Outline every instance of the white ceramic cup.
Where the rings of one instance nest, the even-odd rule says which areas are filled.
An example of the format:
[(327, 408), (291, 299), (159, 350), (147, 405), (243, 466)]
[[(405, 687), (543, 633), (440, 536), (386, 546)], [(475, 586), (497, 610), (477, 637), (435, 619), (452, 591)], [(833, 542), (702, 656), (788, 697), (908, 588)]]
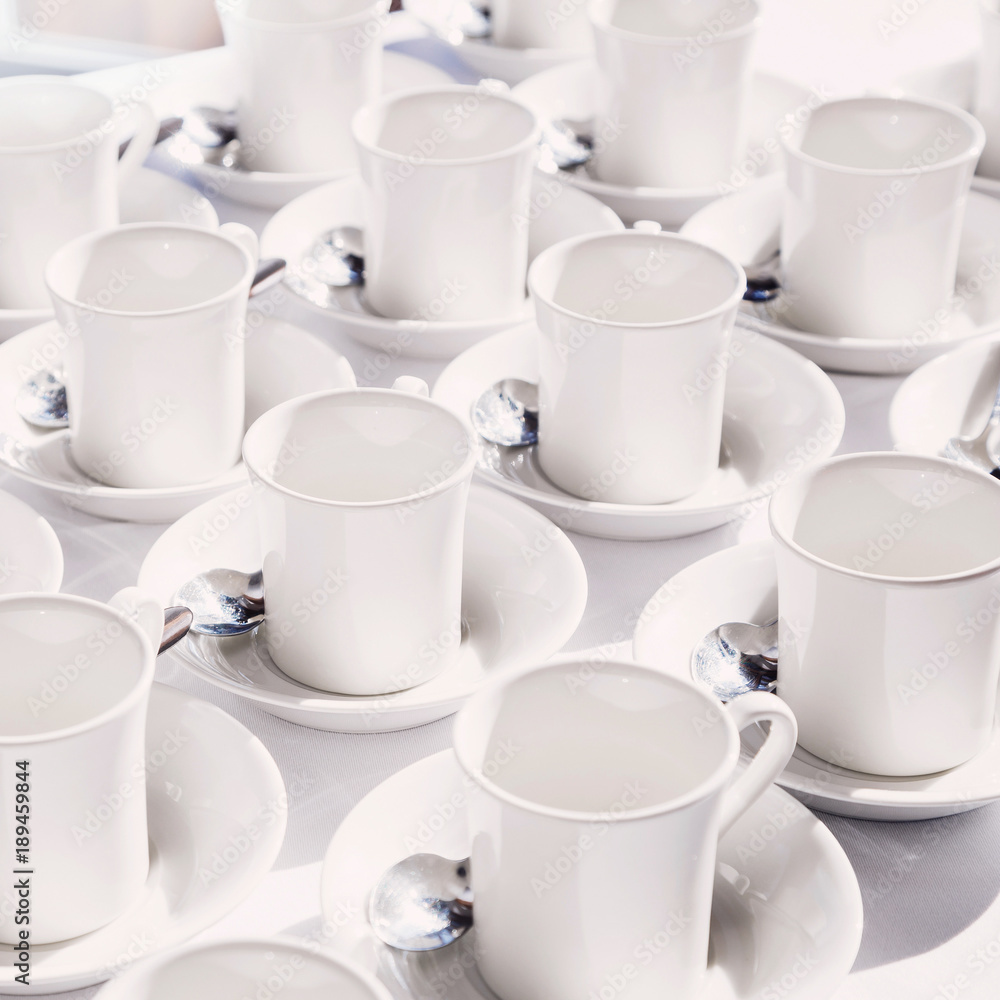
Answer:
[(481, 320), (516, 316), (524, 306), (528, 245), (528, 218), (532, 167), (537, 156), (538, 122), (529, 109), (485, 82), (475, 87), (459, 86), (412, 90), (368, 104), (354, 119), (353, 131), (359, 147), (366, 208), (365, 252), (367, 301), (377, 313), (391, 318), (436, 321)]
[(129, 110), (116, 107), (109, 98), (63, 77), (23, 76), (0, 80), (0, 308), (25, 309), (46, 307), (48, 300), (43, 275), (46, 262), (59, 247), (78, 236), (118, 224), (119, 185), (140, 166), (154, 141), (159, 126), (147, 105), (135, 107), (138, 129), (120, 162), (118, 152)]
[(254, 1000), (279, 997), (283, 1000), (390, 1000), (392, 995), (375, 977), (352, 962), (291, 939), (262, 939), (252, 938), (190, 945), (145, 958), (99, 991), (100, 1000)]
[(491, 0), (490, 9), (493, 42), (502, 47), (516, 49), (538, 48), (586, 52), (593, 48), (592, 33), (587, 16), (587, 0)]
[(216, 0), (227, 44), (236, 60), (239, 94), (237, 125), (242, 165), (248, 169), (272, 172), (321, 173), (347, 172), (357, 169), (357, 159), (350, 131), (351, 116), (364, 104), (378, 96), (381, 87), (382, 37), (388, 18), (388, 0)]
[(559, 243), (537, 256), (528, 278), (540, 334), (538, 459), (547, 476), (563, 490), (592, 501), (637, 504), (662, 504), (694, 493), (718, 469), (723, 417), (727, 349), (746, 275), (735, 261), (690, 239), (671, 234), (635, 231), (580, 237)]
[(944, 319), (934, 314), (946, 307), (954, 294), (960, 240), (969, 185), (985, 138), (982, 127), (972, 116), (950, 105), (907, 99), (868, 97), (828, 102), (814, 111), (805, 126), (784, 139), (787, 171), (781, 238), (783, 277), (788, 319), (802, 330), (831, 336), (886, 339), (921, 335), (921, 324)]
[(647, 0), (593, 0), (589, 9), (600, 76), (595, 134), (602, 136), (589, 168), (599, 180), (630, 187), (701, 188), (724, 182), (746, 147), (752, 49), (759, 21), (758, 0), (693, 0), (683, 3), (652, 3)]
[[(634, 1000), (692, 997), (706, 970), (717, 840), (764, 791), (785, 766), (795, 746), (796, 724), (787, 706), (772, 696), (753, 693), (724, 706), (694, 684), (633, 663), (572, 661), (539, 667), (497, 680), (474, 695), (458, 714), (453, 737), (457, 759), (474, 784), (469, 810), (478, 967), (490, 987), (505, 1000), (570, 1000), (603, 995), (621, 980)], [(748, 770), (732, 781), (740, 752), (739, 729), (767, 720), (770, 734)], [(651, 938), (660, 942), (653, 950), (643, 947)]]
[(979, 6), (982, 43), (974, 102), (974, 113), (986, 130), (985, 146), (978, 167), (979, 173), (991, 178), (1000, 178), (1000, 3), (996, 0), (980, 0)]
[(779, 694), (799, 718), (801, 746), (812, 753), (843, 768), (883, 775), (920, 775), (951, 768), (972, 758), (992, 739), (1000, 657), (1000, 483), (986, 475), (945, 460), (894, 453), (875, 453), (831, 459), (782, 489), (770, 503), (770, 525), (776, 543), (780, 617)]
[(65, 363), (72, 457), (81, 470), (107, 485), (131, 488), (165, 488), (211, 481), (239, 462), (245, 403), (244, 347), (247, 300), (256, 265), (257, 237), (246, 226), (230, 223), (213, 232), (186, 225), (134, 224), (82, 237), (58, 250), (44, 272), (56, 314), (66, 336)]
[(279, 405), (257, 420), (245, 436), (243, 456), (257, 489), (254, 502), (260, 528), (266, 609), (264, 637), (272, 659), (289, 676), (316, 689), (352, 695), (378, 695), (406, 689), (431, 679), (455, 661), (460, 653), (463, 544), (466, 505), (477, 449), (463, 423), (441, 405), (413, 392), (366, 388), (316, 393)]
[[(163, 612), (147, 601), (137, 610), (125, 591), (108, 605), (74, 596), (30, 594), (0, 598), (0, 673), (4, 694), (0, 704), (0, 793), (0, 853), (4, 857), (5, 885), (0, 894), (0, 943), (16, 946), (13, 961), (31, 967), (34, 946), (70, 939), (98, 929), (121, 915), (142, 891), (149, 867), (145, 795), (145, 723), (157, 648), (163, 631)], [(140, 625), (125, 610), (139, 612)]]

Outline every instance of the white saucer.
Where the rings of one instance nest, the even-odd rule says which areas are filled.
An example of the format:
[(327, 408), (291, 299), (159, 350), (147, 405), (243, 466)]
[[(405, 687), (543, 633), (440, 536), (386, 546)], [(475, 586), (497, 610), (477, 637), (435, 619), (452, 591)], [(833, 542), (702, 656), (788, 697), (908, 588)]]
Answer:
[(995, 198), (1000, 198), (1000, 179), (996, 179), (978, 175), (974, 175), (971, 186), (973, 191)]
[[(742, 303), (739, 323), (794, 348), (827, 370), (866, 374), (907, 374), (929, 360), (954, 348), (958, 343), (1000, 328), (1000, 279), (985, 282), (979, 292), (969, 295), (965, 308), (954, 316), (940, 337), (931, 337), (919, 331), (913, 337), (892, 339), (838, 338), (802, 331), (783, 323), (780, 317), (781, 298), (765, 304)], [(683, 234), (729, 254), (746, 266), (767, 259), (778, 249), (784, 178), (779, 174), (738, 193), (719, 200), (698, 212), (680, 229)], [(972, 191), (969, 196), (962, 237), (956, 288), (961, 288), (985, 260), (1000, 253), (1000, 201)]]
[(541, 48), (519, 49), (498, 46), (490, 39), (475, 39), (466, 37), (459, 29), (450, 26), (450, 19), (456, 0), (408, 0), (405, 8), (441, 39), (451, 45), (463, 62), (482, 77), (502, 80), (511, 85), (517, 84), (529, 77), (563, 63), (585, 57), (586, 53), (577, 51)]
[[(538, 466), (534, 448), (503, 448), (482, 442), (477, 475), (480, 480), (523, 499), (567, 530), (613, 539), (668, 539), (699, 533), (751, 513), (790, 475), (835, 453), (846, 425), (843, 401), (829, 377), (797, 353), (752, 333), (736, 330), (734, 343), (744, 347), (733, 359), (727, 373), (721, 468), (702, 489), (684, 500), (662, 505), (631, 505), (591, 501), (574, 497), (552, 484)], [(433, 389), (433, 396), (468, 422), (473, 404), (487, 387), (508, 376), (538, 382), (538, 331), (532, 322), (496, 335), (464, 353), (444, 370)]]
[[(668, 228), (678, 228), (696, 211), (730, 191), (753, 179), (783, 169), (783, 155), (777, 130), (787, 114), (809, 106), (810, 91), (799, 84), (759, 72), (753, 79), (747, 150), (757, 151), (763, 162), (759, 165), (750, 160), (746, 174), (736, 173), (726, 185), (714, 184), (692, 189), (632, 188), (600, 181), (588, 174), (586, 167), (559, 172), (559, 176), (596, 197), (610, 207), (628, 224), (641, 220), (653, 220)], [(513, 94), (527, 104), (545, 121), (564, 119), (586, 121), (594, 116), (599, 80), (596, 63), (591, 59), (583, 59), (540, 73), (515, 88)]]
[(889, 413), (890, 432), (896, 450), (932, 456), (941, 455), (950, 438), (961, 435), (979, 435), (989, 417), (1000, 380), (1000, 337), (987, 337), (970, 343), (924, 365), (906, 379), (895, 395)]
[[(72, 463), (69, 454), (67, 430), (46, 431), (28, 425), (17, 413), (13, 401), (27, 374), (41, 367), (58, 365), (63, 351), (53, 337), (62, 333), (54, 320), (21, 334), (0, 346), (0, 467), (43, 489), (60, 494), (67, 506), (99, 517), (139, 522), (170, 522), (208, 499), (243, 483), (247, 477), (242, 462), (212, 482), (177, 488), (129, 489), (106, 486), (90, 479)], [(268, 319), (255, 327), (251, 313), (246, 343), (247, 425), (279, 402), (316, 390), (352, 386), (355, 378), (346, 359), (318, 337), (286, 322)]]
[[(409, 728), (452, 715), (487, 676), (549, 658), (569, 640), (583, 616), (587, 595), (586, 569), (572, 544), (557, 528), (526, 506), (484, 487), (474, 486), (470, 496), (465, 539), (462, 654), (456, 664), (425, 684), (396, 694), (371, 697), (336, 695), (305, 687), (277, 670), (256, 634), (227, 640), (192, 635), (174, 648), (189, 669), (204, 681), (259, 704), (266, 712), (300, 725), (332, 732), (383, 732)], [(140, 569), (138, 586), (169, 605), (182, 583), (210, 567), (258, 570), (261, 560), (250, 486), (204, 504), (169, 528), (152, 547)]]
[[(859, 947), (863, 922), (861, 893), (850, 862), (828, 828), (785, 793), (773, 785), (720, 842), (713, 902), (708, 975), (696, 1000), (745, 1000), (777, 997), (816, 1000), (830, 996), (847, 977)], [(460, 860), (471, 853), (465, 818), (469, 785), (450, 749), (426, 758), (402, 770), (369, 793), (344, 820), (328, 848), (323, 867), (321, 897), (324, 916), (339, 928), (330, 945), (379, 976), (400, 997), (439, 997), (448, 1000), (495, 999), (475, 970), (475, 930), (446, 949), (417, 955), (393, 951), (376, 939), (367, 921), (368, 893), (384, 870), (412, 853), (429, 852)], [(806, 954), (812, 963), (806, 976), (792, 972)]]
[[(218, 708), (166, 685), (154, 684), (150, 702), (147, 729), (147, 793), (151, 868), (143, 894), (123, 916), (104, 928), (61, 944), (33, 946), (29, 988), (15, 982), (12, 949), (0, 948), (0, 994), (33, 995), (82, 989), (109, 979), (143, 957), (177, 945), (219, 921), (249, 895), (271, 869), (284, 839), (287, 815), (287, 795), (278, 767), (264, 746), (238, 722)], [(252, 825), (257, 833), (246, 850), (234, 852), (233, 840), (246, 837)]]
[[(531, 314), (527, 298), (520, 316), (480, 321), (436, 321), (387, 319), (368, 310), (357, 288), (332, 289), (304, 273), (302, 263), (310, 257), (318, 238), (334, 226), (356, 226), (363, 229), (365, 221), (361, 180), (353, 176), (307, 193), (278, 212), (265, 227), (261, 240), (261, 254), (265, 257), (282, 257), (290, 264), (284, 281), (310, 308), (335, 321), (339, 328), (364, 345), (396, 355), (449, 360), (486, 337), (512, 325)], [(531, 203), (537, 210), (529, 224), (529, 259), (564, 238), (591, 232), (613, 232), (625, 228), (612, 211), (595, 199), (553, 178), (536, 172)]]
[(0, 595), (28, 592), (58, 592), (62, 584), (64, 565), (63, 552), (57, 536), (51, 525), (27, 504), (4, 491), (0, 491)]
[[(184, 223), (208, 229), (218, 228), (219, 220), (215, 210), (203, 195), (180, 180), (151, 169), (140, 168), (127, 181), (120, 195), (120, 223), (155, 222)], [(47, 306), (33, 309), (0, 309), (0, 342), (41, 323), (52, 317), (53, 310)]]
[[(192, 141), (182, 135), (169, 140), (164, 151), (175, 162), (189, 172), (211, 191), (231, 200), (253, 206), (274, 210), (312, 189), (346, 175), (345, 171), (330, 171), (315, 173), (280, 173), (226, 168), (199, 162), (200, 153), (190, 148)], [(425, 61), (395, 51), (385, 50), (383, 67), (383, 94), (418, 87), (452, 85), (455, 81), (447, 72)]]
[[(692, 679), (691, 652), (709, 631), (726, 621), (767, 622), (778, 615), (777, 580), (772, 541), (766, 540), (733, 547), (696, 562), (672, 578), (653, 596), (640, 617), (634, 640), (635, 660)], [(896, 821), (930, 819), (964, 812), (1000, 799), (1000, 723), (998, 719), (992, 743), (982, 754), (957, 768), (928, 777), (890, 778), (850, 771), (827, 763), (799, 747), (777, 783), (813, 809), (855, 818)], [(743, 733), (744, 746), (756, 748), (753, 729)]]

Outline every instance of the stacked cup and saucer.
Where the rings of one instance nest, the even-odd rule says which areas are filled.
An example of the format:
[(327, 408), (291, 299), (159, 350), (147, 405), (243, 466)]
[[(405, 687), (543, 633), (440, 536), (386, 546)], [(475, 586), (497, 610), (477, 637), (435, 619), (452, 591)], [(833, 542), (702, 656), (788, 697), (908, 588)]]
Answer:
[(756, 0), (700, 0), (696, 3), (661, 5), (634, 0), (603, 0), (584, 7), (595, 43), (593, 55), (540, 73), (515, 88), (515, 94), (531, 106), (546, 125), (547, 152), (542, 165), (568, 183), (601, 199), (627, 223), (650, 219), (675, 230), (702, 206), (781, 168), (780, 136), (804, 119), (821, 98), (797, 84), (754, 70), (752, 55), (761, 15)]
[(995, 262), (1000, 228), (1000, 201), (969, 189), (984, 142), (984, 130), (975, 118), (954, 106), (928, 100), (871, 96), (827, 101), (785, 139), (786, 172), (703, 208), (684, 225), (682, 232), (734, 255), (750, 270), (770, 276), (771, 292), (743, 305), (740, 325), (797, 349), (827, 370), (874, 374), (905, 374), (968, 340), (992, 331), (1000, 321), (1000, 286)]
[(316, 187), (356, 171), (358, 165), (350, 135), (350, 118), (361, 105), (386, 93), (453, 82), (448, 73), (424, 61), (383, 47), (389, 19), (387, 0), (218, 0), (216, 5), (227, 42), (204, 79), (205, 97), (221, 106), (201, 105), (183, 110), (183, 127), (164, 147), (172, 167), (191, 174), (208, 191), (234, 201), (273, 210)]

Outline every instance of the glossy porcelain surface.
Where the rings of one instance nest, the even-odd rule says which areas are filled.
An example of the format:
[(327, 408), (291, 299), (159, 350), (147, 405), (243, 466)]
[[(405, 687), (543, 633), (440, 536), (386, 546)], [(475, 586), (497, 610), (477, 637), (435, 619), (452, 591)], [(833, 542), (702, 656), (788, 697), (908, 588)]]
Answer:
[(23, 908), (30, 918), (30, 944), (46, 945), (95, 931), (121, 916), (133, 903), (147, 877), (149, 865), (143, 759), (146, 715), (156, 655), (150, 636), (121, 613), (97, 602), (63, 595), (0, 597), (0, 644), (4, 650), (3, 683), (5, 695), (0, 713), (0, 761), (9, 775), (22, 772), (15, 791), (25, 794), (28, 836), (20, 844), (15, 823), (6, 823), (0, 845), (8, 856), (18, 860), (19, 880), (3, 893), (6, 905), (0, 908), (0, 942), (18, 945), (25, 922), (17, 919)]
[(357, 169), (357, 160), (350, 133), (350, 121), (356, 110), (379, 94), (381, 85), (382, 35), (388, 21), (387, 0), (217, 0), (227, 46), (234, 52), (240, 94), (237, 131), (241, 142), (241, 165), (258, 171), (306, 173)]
[(251, 938), (193, 945), (145, 961), (103, 988), (99, 994), (100, 1000), (153, 1000), (243, 1000), (265, 990), (274, 994), (277, 986), (284, 1000), (329, 1000), (334, 996), (341, 1000), (390, 1000), (391, 995), (375, 978), (348, 961), (325, 954), (289, 938)]
[(870, 97), (828, 102), (813, 112), (805, 127), (785, 141), (787, 174), (781, 231), (782, 271), (790, 321), (799, 327), (826, 336), (882, 339), (913, 336), (930, 323), (939, 323), (952, 304), (964, 217), (971, 179), (985, 139), (982, 126), (967, 113), (946, 105), (912, 100)]
[(353, 121), (353, 133), (359, 148), (367, 224), (365, 228), (366, 297), (375, 313), (398, 320), (478, 321), (517, 316), (521, 308), (528, 257), (528, 226), (518, 221), (528, 219), (532, 169), (536, 155), (538, 124), (530, 110), (485, 83), (474, 87), (453, 87), (410, 91), (380, 99), (361, 110)]
[(856, 771), (901, 776), (930, 774), (960, 765), (980, 753), (992, 738), (1000, 659), (1000, 483), (989, 476), (943, 460), (890, 452), (840, 457), (813, 469), (774, 495), (768, 515), (776, 545), (780, 603), (778, 691), (799, 719), (801, 746), (825, 760)]
[[(639, 660), (685, 678), (694, 678), (692, 653), (705, 634), (724, 620), (770, 621), (778, 615), (778, 583), (773, 541), (769, 539), (725, 549), (686, 568), (668, 581), (651, 598), (640, 617), (634, 639), (634, 656)], [(995, 720), (991, 741), (983, 751), (965, 764), (931, 776), (891, 777), (873, 775), (828, 763), (799, 746), (777, 782), (812, 809), (862, 819), (898, 821), (929, 819), (965, 812), (1000, 798), (1000, 720)], [(744, 753), (753, 753), (760, 736), (750, 729), (743, 734)]]
[(379, 696), (410, 688), (430, 680), (457, 660), (461, 639), (462, 550), (467, 499), (476, 451), (464, 424), (438, 403), (400, 390), (354, 389), (303, 397), (272, 409), (251, 427), (244, 442), (244, 459), (256, 488), (254, 502), (260, 533), (266, 609), (263, 637), (272, 658), (287, 676), (319, 690), (349, 695)]
[[(861, 337), (856, 333), (835, 337), (795, 325), (789, 317), (789, 297), (784, 294), (767, 303), (743, 303), (737, 323), (794, 348), (827, 370), (869, 374), (903, 375), (971, 338), (993, 331), (1000, 322), (1000, 285), (997, 281), (996, 253), (1000, 250), (1000, 201), (974, 192), (969, 195), (959, 246), (958, 269), (951, 302), (946, 314), (902, 336), (890, 336), (888, 329), (878, 338)], [(684, 225), (682, 233), (734, 257), (747, 269), (771, 257), (779, 249), (783, 199), (783, 179), (774, 176), (703, 208)]]
[(491, 37), (496, 46), (515, 50), (538, 49), (563, 50), (570, 53), (585, 53), (593, 48), (592, 32), (587, 17), (587, 5), (583, 3), (565, 3), (561, 0), (492, 0), (490, 7)]
[[(425, 684), (398, 693), (371, 698), (335, 696), (297, 683), (276, 667), (259, 635), (225, 640), (191, 636), (174, 649), (199, 678), (260, 705), (265, 711), (304, 726), (338, 732), (377, 732), (404, 729), (451, 715), (487, 677), (551, 656), (569, 640), (582, 618), (587, 596), (587, 581), (583, 563), (569, 539), (542, 516), (514, 500), (480, 486), (471, 487), (463, 549), (462, 590), (463, 635), (459, 655), (453, 666)], [(220, 565), (244, 569), (261, 566), (260, 542), (252, 489), (246, 487), (204, 505), (169, 528), (148, 553), (139, 575), (140, 586), (169, 603), (178, 587), (197, 573)]]
[[(695, 212), (724, 194), (744, 188), (759, 178), (783, 169), (783, 154), (779, 137), (796, 127), (818, 101), (816, 94), (793, 82), (762, 72), (751, 76), (747, 116), (747, 138), (721, 182), (707, 183), (702, 177), (685, 187), (639, 186), (616, 184), (596, 178), (591, 165), (559, 172), (558, 177), (603, 201), (628, 224), (651, 219), (675, 230)], [(599, 144), (615, 140), (616, 128), (594, 130), (592, 122), (599, 103), (601, 79), (594, 59), (580, 59), (535, 75), (517, 86), (513, 94), (533, 108), (542, 121), (565, 120), (584, 123)]]
[(216, 234), (195, 227), (134, 225), (82, 238), (61, 248), (46, 266), (46, 281), (67, 343), (64, 358), (70, 426), (70, 452), (78, 467), (92, 479), (119, 488), (172, 488), (207, 482), (229, 470), (238, 460), (245, 413), (244, 349), (247, 299), (256, 264), (256, 236), (244, 226), (229, 223)]
[(111, 227), (119, 222), (118, 188), (121, 183), (139, 166), (152, 145), (157, 129), (147, 108), (139, 109), (139, 129), (122, 162), (118, 160), (118, 143), (125, 137), (123, 128), (129, 116), (126, 107), (116, 107), (108, 97), (59, 76), (20, 76), (3, 80), (0, 87), (0, 227), (6, 238), (0, 246), (0, 305), (5, 309), (44, 309), (49, 305), (43, 274), (46, 262), (62, 245), (86, 233)]
[[(844, 430), (844, 404), (829, 378), (798, 354), (768, 340), (736, 329), (724, 375), (726, 388), (719, 469), (699, 491), (672, 504), (638, 505), (577, 498), (557, 488), (542, 471), (535, 448), (503, 448), (481, 442), (477, 478), (526, 501), (565, 529), (606, 538), (659, 539), (682, 537), (748, 517), (766, 503), (766, 497), (798, 471), (836, 451)], [(463, 354), (444, 370), (434, 388), (434, 396), (466, 420), (484, 388), (509, 377), (538, 382), (540, 333), (532, 323), (495, 336)], [(712, 367), (694, 387), (711, 386), (724, 367)]]
[(975, 90), (973, 100), (973, 112), (986, 130), (986, 141), (978, 169), (988, 179), (1000, 179), (1000, 7), (992, 0), (979, 0), (979, 8), (982, 44), (975, 75)]
[[(719, 843), (711, 917), (709, 965), (699, 997), (705, 1000), (748, 1000), (761, 997), (775, 984), (792, 982), (791, 998), (816, 1000), (831, 996), (844, 981), (857, 953), (862, 921), (861, 895), (848, 859), (826, 827), (789, 796), (772, 786)], [(397, 954), (376, 941), (365, 916), (368, 894), (384, 869), (419, 849), (451, 858), (468, 857), (472, 842), (467, 828), (472, 784), (448, 750), (407, 767), (374, 790), (348, 816), (330, 843), (323, 869), (322, 904), (327, 920), (346, 911), (355, 915), (335, 940), (335, 948), (379, 974), (405, 997), (421, 997), (433, 992), (450, 1000), (493, 998), (476, 965), (481, 950), (476, 929), (448, 949), (418, 956)], [(754, 835), (777, 816), (785, 817), (774, 839), (761, 849)], [(805, 952), (816, 959), (808, 977), (793, 976), (790, 970)], [(454, 808), (438, 818), (438, 803)], [(594, 852), (599, 855), (607, 846), (598, 840)]]
[(550, 248), (535, 260), (528, 279), (540, 334), (538, 461), (550, 480), (567, 492), (587, 500), (638, 505), (667, 503), (693, 495), (718, 470), (726, 383), (725, 368), (736, 311), (747, 283), (739, 265), (707, 248), (672, 234), (632, 232), (618, 235), (585, 237)]
[[(376, 314), (369, 304), (363, 287), (331, 288), (315, 278), (317, 244), (322, 234), (335, 227), (354, 226), (364, 230), (368, 224), (361, 182), (354, 177), (323, 186), (296, 200), (273, 217), (262, 233), (262, 255), (286, 258), (290, 266), (284, 282), (307, 306), (329, 319), (341, 330), (359, 342), (395, 356), (450, 359), (481, 340), (509, 326), (512, 321), (499, 316), (479, 321), (449, 321), (434, 315), (445, 303), (431, 303), (426, 316), (396, 321)], [(603, 204), (554, 178), (536, 174), (532, 182), (529, 214), (520, 220), (528, 234), (529, 261), (548, 246), (567, 238), (590, 232), (617, 232), (624, 228), (620, 220)], [(380, 372), (370, 367), (358, 375), (373, 382)], [(523, 316), (530, 311), (525, 297), (518, 312)]]
[[(26, 372), (61, 366), (69, 340), (54, 321), (24, 332), (0, 347), (0, 464), (13, 474), (59, 496), (72, 509), (112, 519), (152, 522), (173, 521), (206, 500), (246, 482), (246, 473), (241, 461), (213, 480), (186, 487), (131, 489), (104, 485), (87, 476), (71, 458), (68, 430), (42, 431), (27, 424), (16, 412), (14, 401)], [(250, 422), (278, 403), (319, 389), (352, 387), (356, 380), (347, 360), (319, 338), (289, 323), (266, 318), (266, 313), (251, 311), (247, 316), (245, 351), (246, 386), (245, 419)]]
[(629, 187), (688, 188), (725, 182), (745, 145), (750, 94), (752, 48), (760, 15), (756, 0), (702, 0), (674, 6), (651, 5), (640, 0), (594, 0), (588, 11), (594, 32), (596, 61), (599, 68), (595, 130), (603, 139), (596, 149), (591, 171), (598, 180)]
[[(795, 746), (796, 721), (783, 703), (764, 694), (747, 695), (725, 707), (693, 685), (634, 664), (580, 660), (539, 667), (492, 683), (474, 696), (455, 718), (455, 755), (471, 783), (468, 817), (479, 971), (499, 997), (532, 1000), (586, 996), (604, 989), (608, 970), (621, 970), (636, 958), (636, 943), (655, 928), (671, 941), (628, 976), (630, 993), (648, 1000), (670, 991), (675, 997), (695, 997), (706, 974), (716, 842), (762, 794), (785, 765)], [(752, 767), (730, 784), (739, 754), (739, 730), (762, 720), (770, 723), (768, 739)], [(600, 906), (591, 894), (599, 886)]]

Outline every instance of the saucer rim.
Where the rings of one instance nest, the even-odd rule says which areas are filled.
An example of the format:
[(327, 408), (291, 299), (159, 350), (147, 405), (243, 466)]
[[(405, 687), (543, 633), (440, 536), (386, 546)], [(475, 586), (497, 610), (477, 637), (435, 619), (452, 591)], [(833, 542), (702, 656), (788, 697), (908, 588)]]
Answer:
[[(65, 554), (57, 533), (47, 518), (38, 513), (30, 504), (5, 490), (0, 489), (0, 517), (5, 523), (9, 523), (11, 509), (17, 512), (24, 521), (31, 523), (31, 529), (35, 531), (40, 553), (45, 548), (45, 558), (48, 562), (43, 576), (41, 593), (56, 594), (60, 592), (65, 575)], [(5, 591), (0, 587), (0, 595), (8, 596), (22, 591)]]

